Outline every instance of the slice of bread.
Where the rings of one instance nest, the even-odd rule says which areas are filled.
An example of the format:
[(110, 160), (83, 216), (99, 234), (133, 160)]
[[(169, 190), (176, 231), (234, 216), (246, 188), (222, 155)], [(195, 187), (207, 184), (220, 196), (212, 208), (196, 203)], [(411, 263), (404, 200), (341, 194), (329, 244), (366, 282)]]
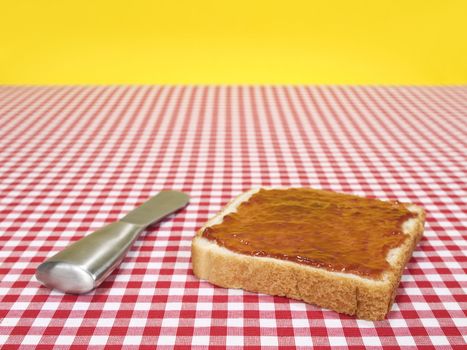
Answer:
[(215, 241), (206, 239), (202, 235), (205, 228), (221, 223), (226, 215), (236, 211), (237, 207), (261, 189), (253, 189), (240, 195), (227, 204), (221, 212), (207, 222), (197, 233), (192, 242), (192, 261), (194, 274), (199, 278), (225, 288), (240, 288), (248, 291), (259, 292), (271, 295), (284, 296), (299, 300), (367, 320), (383, 320), (392, 306), (403, 270), (423, 233), (425, 214), (423, 208), (412, 204), (403, 204), (406, 208), (417, 216), (407, 219), (402, 225), (402, 232), (408, 236), (401, 245), (389, 251), (386, 258), (391, 268), (384, 271), (378, 279), (362, 277), (356, 274), (344, 272), (336, 272), (321, 268), (285, 260), (267, 257), (260, 257), (238, 253), (219, 245)]

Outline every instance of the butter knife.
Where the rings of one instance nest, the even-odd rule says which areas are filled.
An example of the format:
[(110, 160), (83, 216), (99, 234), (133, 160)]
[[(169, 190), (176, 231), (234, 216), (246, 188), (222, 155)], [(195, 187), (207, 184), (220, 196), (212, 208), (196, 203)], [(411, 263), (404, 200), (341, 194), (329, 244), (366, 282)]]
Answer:
[(50, 258), (38, 266), (36, 273), (37, 280), (47, 287), (67, 293), (79, 294), (89, 292), (101, 284), (121, 262), (132, 245), (146, 227), (155, 223), (187, 205), (189, 201), (189, 196), (182, 192), (174, 191), (162, 191), (120, 219), (84, 237)]

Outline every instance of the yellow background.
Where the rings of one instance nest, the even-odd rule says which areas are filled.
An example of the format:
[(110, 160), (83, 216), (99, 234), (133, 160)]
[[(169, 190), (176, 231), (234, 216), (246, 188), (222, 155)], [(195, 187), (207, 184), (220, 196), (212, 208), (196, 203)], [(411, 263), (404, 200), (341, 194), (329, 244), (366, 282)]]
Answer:
[(0, 2), (0, 84), (167, 83), (274, 83), (379, 84), (467, 84), (467, 1), (409, 1), (363, 1), (359, 0), (341, 1), (253, 1), (212, 1), (208, 0), (190, 1), (118, 1), (15, 0)]

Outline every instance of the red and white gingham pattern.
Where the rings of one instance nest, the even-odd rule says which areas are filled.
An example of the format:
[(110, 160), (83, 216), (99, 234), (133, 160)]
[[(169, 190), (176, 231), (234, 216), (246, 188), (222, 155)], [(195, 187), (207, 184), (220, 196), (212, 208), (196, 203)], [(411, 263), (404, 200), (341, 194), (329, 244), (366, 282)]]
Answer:
[[(4, 348), (48, 346), (71, 348), (114, 346), (171, 348), (175, 345), (202, 349), (209, 345), (264, 348), (281, 346), (300, 347), (413, 347), (466, 349), (466, 233), (467, 87), (310, 87), (304, 86), (212, 87), (180, 86), (36, 87), (0, 86), (0, 151), (1, 163), (0, 343)], [(264, 185), (307, 186), (417, 203), (427, 208), (426, 232), (403, 275), (394, 306), (385, 321), (367, 322), (288, 299), (215, 287), (192, 276), (189, 245), (196, 230), (232, 197), (249, 188)], [(92, 293), (83, 296), (63, 295), (40, 286), (33, 276), (38, 264), (71, 242), (117, 218), (162, 189), (179, 189), (191, 194), (192, 202), (182, 213), (152, 229), (137, 242), (117, 272)]]

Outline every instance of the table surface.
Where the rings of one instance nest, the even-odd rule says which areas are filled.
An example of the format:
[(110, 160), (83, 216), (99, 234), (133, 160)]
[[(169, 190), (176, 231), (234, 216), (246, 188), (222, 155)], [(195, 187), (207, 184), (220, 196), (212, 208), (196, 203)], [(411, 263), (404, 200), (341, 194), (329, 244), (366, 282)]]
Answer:
[[(0, 280), (0, 346), (76, 348), (111, 346), (171, 348), (175, 345), (198, 348), (211, 346), (294, 347), (386, 347), (466, 348), (467, 320), (466, 234), (467, 86), (423, 87), (241, 86), (1, 86), (0, 91), (0, 206)], [(194, 232), (232, 197), (254, 186), (306, 186), (413, 202), (427, 208), (426, 232), (402, 276), (395, 303), (386, 320), (373, 323), (284, 298), (220, 288), (194, 278), (191, 268), (190, 245)], [(115, 220), (162, 189), (178, 189), (191, 194), (191, 204), (178, 215), (149, 230), (133, 247), (119, 269), (94, 291), (86, 295), (64, 295), (40, 286), (33, 276), (38, 264), (71, 242)]]

